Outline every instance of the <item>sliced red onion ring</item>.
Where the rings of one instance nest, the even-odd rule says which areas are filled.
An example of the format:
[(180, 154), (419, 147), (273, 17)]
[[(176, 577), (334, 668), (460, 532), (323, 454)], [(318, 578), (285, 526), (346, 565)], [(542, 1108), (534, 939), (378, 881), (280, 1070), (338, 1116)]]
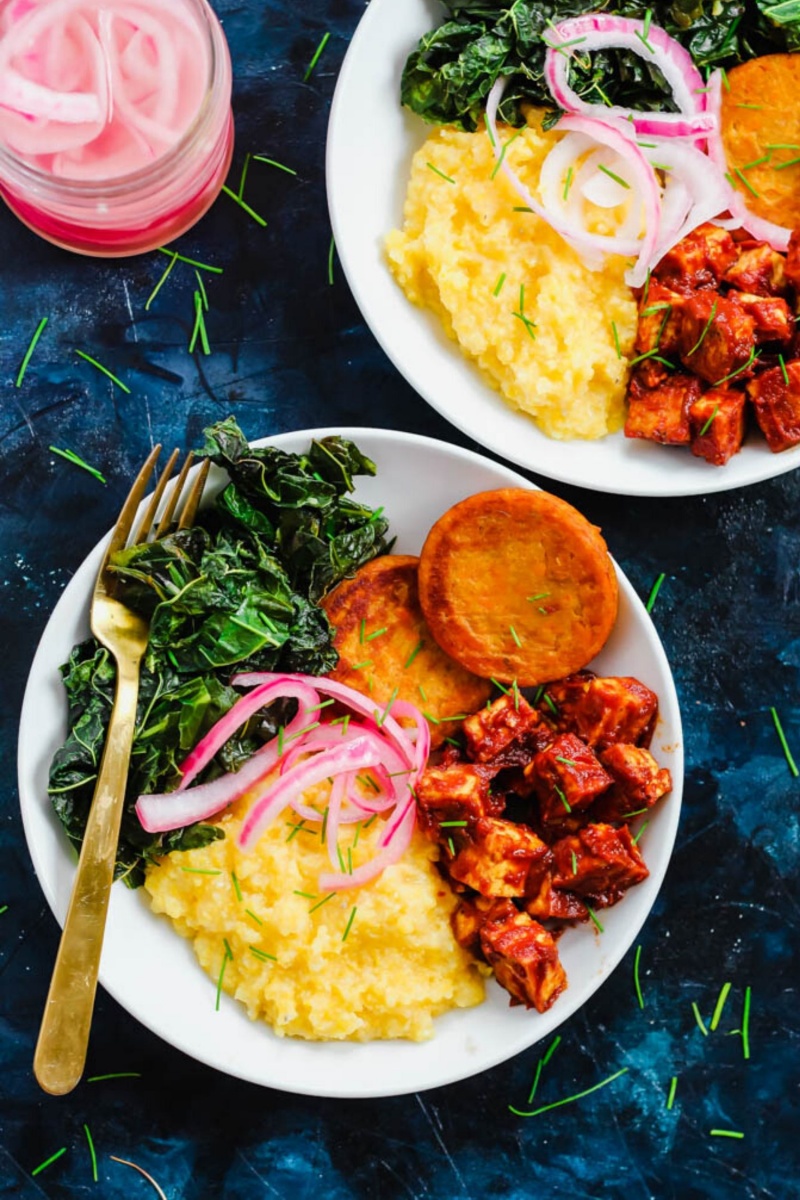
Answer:
[(321, 875), (318, 884), (320, 891), (327, 892), (337, 891), (364, 886), (378, 876), (388, 867), (398, 862), (410, 845), (415, 825), (415, 806), (412, 798), (402, 813), (389, 843), (385, 844), (371, 860), (357, 868), (351, 873), (330, 873)]
[[(545, 56), (545, 79), (556, 103), (567, 112), (606, 120), (610, 117), (632, 122), (636, 133), (694, 139), (713, 129), (714, 117), (706, 111), (706, 94), (702, 78), (687, 50), (661, 28), (651, 24), (646, 31), (644, 21), (601, 13), (594, 13), (567, 19), (552, 28), (556, 44), (549, 46)], [(576, 50), (584, 52), (613, 48), (627, 49), (658, 68), (670, 87), (679, 109), (678, 113), (650, 112), (600, 104), (589, 104), (579, 96), (569, 84), (570, 59)]]
[[(751, 213), (740, 193), (731, 185), (727, 206), (736, 222), (756, 239), (769, 243), (776, 251), (787, 253), (792, 230)], [(722, 73), (716, 69), (708, 80), (708, 100), (710, 108), (716, 119), (715, 130), (707, 137), (708, 156), (717, 169), (718, 174), (724, 178), (729, 171), (721, 131), (721, 101)]]
[(38, 117), (69, 124), (99, 123), (104, 115), (98, 95), (86, 92), (58, 92), (27, 78), (9, 66), (0, 72), (0, 105), (29, 118)]

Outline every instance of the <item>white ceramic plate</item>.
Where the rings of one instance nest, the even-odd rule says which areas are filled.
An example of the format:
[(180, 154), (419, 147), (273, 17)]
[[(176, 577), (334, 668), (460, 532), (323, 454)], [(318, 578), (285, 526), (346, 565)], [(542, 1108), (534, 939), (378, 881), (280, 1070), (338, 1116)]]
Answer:
[[(177, 935), (166, 918), (153, 915), (143, 890), (132, 892), (119, 883), (113, 888), (100, 976), (103, 985), (132, 1015), (173, 1046), (219, 1070), (259, 1084), (302, 1094), (355, 1098), (417, 1091), (465, 1078), (505, 1060), (549, 1034), (582, 1005), (621, 960), (648, 915), (666, 871), (678, 824), (684, 766), (680, 714), (669, 666), (649, 616), (626, 579), (620, 574), (620, 611), (614, 633), (594, 665), (605, 673), (634, 674), (659, 694), (661, 711), (652, 749), (659, 761), (673, 772), (674, 791), (655, 811), (641, 843), (651, 874), (618, 905), (603, 914), (604, 934), (584, 926), (565, 933), (559, 945), (570, 987), (546, 1015), (509, 1007), (507, 994), (492, 982), (484, 1005), (438, 1018), (436, 1036), (431, 1042), (313, 1043), (275, 1037), (267, 1026), (251, 1022), (242, 1006), (226, 995), (215, 1012), (215, 983), (202, 972), (188, 943)], [(100, 543), (79, 568), (53, 612), (35, 656), (24, 699), (19, 742), (20, 797), (26, 837), (39, 880), (55, 916), (63, 923), (74, 873), (73, 856), (46, 794), (49, 762), (66, 733), (66, 703), (58, 671), (74, 643), (88, 635), (88, 603), (103, 549)], [(511, 470), (462, 449), (404, 433), (359, 429), (305, 431), (277, 436), (270, 443), (288, 450), (304, 450), (312, 438), (336, 432), (353, 439), (378, 465), (378, 478), (358, 480), (357, 497), (374, 506), (384, 505), (401, 553), (417, 553), (431, 524), (452, 504), (481, 489), (531, 485)]]
[(412, 156), (431, 130), (420, 118), (402, 109), (398, 98), (403, 64), (421, 35), (442, 23), (444, 8), (434, 0), (371, 0), (350, 46), (338, 82), (329, 123), (327, 155), (328, 200), (338, 253), (354, 297), (379, 343), (404, 377), (435, 409), (475, 441), (507, 459), (546, 477), (606, 492), (647, 496), (693, 495), (728, 490), (776, 476), (800, 465), (800, 447), (774, 455), (757, 432), (752, 433), (742, 451), (723, 468), (714, 467), (684, 449), (627, 439), (620, 433), (595, 442), (560, 442), (547, 438), (529, 419), (509, 408), (441, 329), (437, 317), (410, 304), (386, 265), (382, 246), (387, 232), (402, 225), (403, 202)]

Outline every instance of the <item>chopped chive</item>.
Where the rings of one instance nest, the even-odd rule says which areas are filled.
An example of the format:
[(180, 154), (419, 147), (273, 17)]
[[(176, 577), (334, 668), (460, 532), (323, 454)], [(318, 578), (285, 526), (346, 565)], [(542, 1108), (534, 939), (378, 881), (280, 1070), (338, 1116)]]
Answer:
[(503, 694), (508, 695), (510, 690), (493, 677), (490, 677), (490, 682), (502, 692)]
[(263, 926), (264, 923), (262, 919), (257, 916), (252, 910), (246, 908), (245, 913), (255, 921), (258, 925)]
[(258, 224), (265, 228), (268, 222), (240, 197), (226, 185), (222, 185), (221, 191), (230, 198), (237, 204)]
[(562, 756), (555, 756), (555, 760), (569, 766), (576, 766), (578, 765), (576, 761)]
[(774, 725), (789, 768), (794, 777), (798, 777), (799, 772), (788, 745), (777, 710), (772, 706), (770, 710), (772, 716)]
[(514, 141), (521, 136), (522, 131), (518, 130), (515, 134), (510, 137), (503, 145), (492, 172), (490, 178), (494, 179), (503, 164), (507, 150)]
[(79, 349), (75, 349), (74, 353), (94, 367), (106, 376), (126, 394), (131, 394), (131, 389), (107, 368), (100, 363), (95, 359)]
[(638, 843), (642, 835), (649, 824), (649, 821), (645, 821), (637, 833), (633, 838), (633, 842), (638, 845)]
[(520, 694), (519, 688), (515, 677), (515, 679), (512, 682), (512, 686), (514, 698), (515, 711), (519, 712)]
[(497, 282), (493, 290), (493, 294), (496, 298), (498, 296), (501, 290), (506, 279), (506, 272), (502, 272), (498, 278)]
[(181, 871), (188, 873), (192, 873), (200, 875), (214, 876), (221, 875), (222, 871), (218, 869), (211, 869), (195, 868), (188, 866), (181, 866)]
[(353, 923), (357, 910), (357, 906), (353, 906), (341, 939), (343, 943), (347, 938)]
[(717, 403), (712, 412), (704, 423), (699, 432), (699, 436), (703, 436), (705, 435), (715, 419), (719, 411), (719, 403)]
[[(336, 895), (336, 892), (331, 892), (318, 902), (309, 909), (309, 913), (312, 913), (326, 903)], [(326, 814), (327, 816), (327, 809)]]
[(635, 35), (650, 53), (655, 53), (653, 46), (647, 41), (647, 36), (638, 30), (634, 30)]
[(61, 449), (52, 445), (48, 447), (51, 452), (65, 459), (74, 465), (86, 471), (101, 483), (105, 484), (106, 480), (104, 476), (100, 471), (93, 467), (71, 450), (67, 449)]
[(440, 716), (440, 720), (442, 723), (466, 720), (469, 714), (463, 713), (458, 713), (456, 714)]
[(657, 312), (672, 308), (672, 305), (668, 302), (659, 302), (653, 304), (642, 310), (640, 315), (644, 317), (653, 315)]
[(98, 1177), (97, 1158), (92, 1136), (88, 1125), (84, 1123), (83, 1128), (90, 1154), (92, 1169), (92, 1176), (94, 1183), (98, 1182)]
[(766, 154), (741, 166), (742, 171), (748, 170), (758, 165), (768, 162), (770, 159), (770, 154)]
[(365, 640), (370, 641), (375, 639), (383, 635), (388, 631), (388, 627), (383, 627), (378, 630), (367, 635)]
[(294, 890), (293, 894), (310, 900), (314, 900), (317, 898), (315, 894), (308, 893), (301, 890)]
[(334, 281), (334, 258), (336, 249), (334, 236), (331, 235), (328, 252), (327, 269), (328, 284), (333, 287)]
[(734, 172), (750, 193), (756, 198), (760, 198), (760, 194), (752, 185), (739, 167), (735, 167)]
[(731, 987), (731, 982), (725, 982), (722, 987), (709, 1025), (710, 1031), (715, 1031), (719, 1023), (725, 1003)]
[(320, 711), (324, 708), (333, 705), (336, 701), (332, 698), (321, 702), (317, 705), (308, 708), (306, 711), (308, 713)]
[(195, 311), (195, 321), (188, 349), (190, 354), (194, 352), (199, 337), (202, 350), (205, 355), (209, 355), (211, 352), (206, 329), (204, 316), (203, 301), (201, 293), (196, 289), (193, 294), (193, 298)]
[(709, 1132), (711, 1136), (717, 1136), (731, 1138), (740, 1140), (744, 1138), (744, 1133), (739, 1131), (720, 1129), (711, 1129)]
[(285, 734), (285, 728), (282, 724), (278, 729), (277, 740), (278, 744), (277, 748), (279, 757), (283, 755), (284, 740)]
[(624, 188), (630, 191), (630, 184), (603, 164), (599, 164), (597, 168), (614, 181)]
[(648, 614), (652, 613), (654, 607), (662, 585), (666, 577), (665, 573), (661, 572), (653, 584), (645, 606)]
[(606, 1086), (627, 1072), (629, 1068), (625, 1067), (589, 1088), (570, 1096), (541, 1107), (530, 1112), (523, 1112), (509, 1105), (509, 1110), (515, 1115), (522, 1117), (533, 1117), (550, 1110), (578, 1100)]
[(209, 304), (208, 297), (204, 281), (199, 272), (195, 268), (195, 276), (198, 284), (198, 288), (203, 302), (203, 307), (206, 312), (209, 310)]
[(408, 669), (412, 664), (419, 653), (424, 646), (424, 641), (421, 639), (411, 653), (404, 665), (404, 669)]
[(655, 349), (646, 352), (641, 354), (631, 359), (629, 365), (637, 365), (639, 362), (651, 359), (673, 370), (675, 366), (673, 362), (657, 354)]
[(326, 835), (329, 811), (329, 806), (326, 806), (323, 815), (323, 819), (321, 829), (321, 842), (324, 844), (326, 840)]
[(628, 812), (621, 814), (621, 819), (624, 820), (632, 819), (634, 817), (642, 814), (648, 810), (647, 806), (636, 810), (632, 810)]
[(120, 1072), (110, 1073), (88, 1077), (86, 1080), (87, 1083), (104, 1081), (122, 1078), (141, 1078), (141, 1072), (128, 1071), (126, 1072)]
[(366, 623), (366, 618), (361, 618), (359, 626), (359, 643), (363, 644), (365, 635)]
[(357, 664), (354, 664), (352, 670), (360, 670), (373, 665), (373, 660), (365, 660)]
[(452, 837), (448, 837), (447, 842), (451, 857), (454, 858), (456, 857), (456, 852), (454, 843)]
[(442, 722), (434, 715), (428, 711), (422, 710), (422, 715), (429, 721), (433, 724), (438, 725)]
[(367, 830), (374, 822), (377, 818), (378, 814), (376, 813), (365, 822), (363, 826), (364, 830)]
[(157, 252), (170, 256), (175, 254), (178, 260), (193, 267), (216, 274), (223, 274), (223, 268), (207, 264), (182, 255), (164, 247), (159, 247)]
[(745, 103), (737, 103), (732, 107), (761, 111), (764, 106), (759, 104)]
[(399, 689), (395, 687), (390, 695), (390, 697), (383, 711), (380, 715), (377, 721), (378, 728), (382, 726), (389, 714), (392, 706), (398, 694)]
[(618, 359), (622, 359), (622, 355), (620, 343), (616, 322), (612, 320), (611, 324), (616, 352)]
[(220, 1011), (220, 1001), (225, 970), (227, 965), (228, 959), (233, 957), (229, 953), (229, 949), (226, 941), (222, 962), (218, 976), (216, 992), (215, 1011)]
[(303, 82), (307, 82), (313, 71), (331, 36), (330, 32), (326, 31), (323, 36), (312, 57), (307, 67), (303, 77)]
[(645, 13), (644, 21), (643, 32), (645, 38), (648, 36), (650, 29), (652, 18), (652, 11), (649, 7)]
[(250, 162), (252, 158), (252, 154), (248, 151), (245, 156), (240, 176), (238, 191), (238, 197), (240, 200), (243, 198)]
[(739, 367), (735, 370), (724, 376), (715, 383), (711, 384), (712, 388), (718, 388), (719, 384), (727, 383), (729, 379), (733, 379), (751, 366), (758, 357), (756, 353), (756, 347), (753, 347), (747, 360), (744, 365)]
[(782, 143), (774, 143), (770, 144), (766, 144), (765, 149), (770, 150), (787, 149), (800, 150), (800, 144)]
[(722, 79), (723, 86), (725, 87), (725, 90), (730, 91), (730, 85), (725, 68), (720, 68)]
[(784, 381), (784, 383), (788, 386), (790, 382), (783, 355), (778, 353), (778, 359)]
[(642, 946), (639, 943), (636, 950), (634, 962), (634, 982), (637, 999), (640, 1009), (644, 1009), (644, 1001), (640, 981), (639, 970)]
[(572, 810), (564, 792), (557, 784), (554, 784), (554, 789), (566, 811), (566, 812), (570, 813)]
[(337, 843), (337, 855), (341, 872), (346, 874), (346, 869), (340, 846)]
[(291, 168), (271, 158), (255, 154), (251, 157), (256, 161), (261, 162), (272, 166), (296, 177), (297, 172)]
[(793, 166), (800, 163), (800, 157), (794, 157), (781, 163), (775, 163), (773, 169), (780, 170)]
[(592, 921), (600, 933), (604, 933), (604, 928), (593, 909), (590, 906), (586, 905), (587, 910)]
[(15, 383), (15, 387), (19, 388), (23, 380), (28, 366), (39, 339), (47, 324), (49, 319), (48, 317), (41, 318), (28, 346), (19, 369)]
[(539, 1059), (537, 1063), (536, 1069), (532, 1085), (528, 1097), (527, 1103), (531, 1104), (535, 1096), (543, 1067), (542, 1059)]
[(233, 954), (229, 943), (227, 938), (223, 937), (223, 941), (226, 953), (232, 962), (233, 960)]
[(708, 1036), (708, 1031), (701, 1016), (696, 1002), (692, 1002), (692, 1010), (699, 1029), (704, 1036)]
[(563, 200), (566, 201), (572, 184), (573, 176), (573, 168), (569, 167), (566, 174), (565, 182), (563, 192)]
[(513, 625), (509, 625), (509, 630), (514, 641), (517, 647), (521, 647), (522, 643)]
[(178, 256), (176, 252), (171, 252), (170, 260), (147, 300), (145, 304), (145, 311), (149, 311), (151, 305), (169, 276), (178, 260)]
[(572, 872), (573, 876), (577, 874), (577, 857), (574, 849), (571, 853), (571, 858)]
[(151, 1185), (157, 1194), (160, 1200), (168, 1200), (163, 1190), (151, 1175), (136, 1163), (110, 1155), (110, 1159), (122, 1165), (125, 1165), (133, 1169), (143, 1176)]
[(440, 828), (457, 827), (465, 827), (469, 824), (467, 820), (449, 820), (440, 822), (439, 823)]
[(448, 736), (444, 738), (445, 742), (460, 750), (462, 748), (461, 745), (457, 739)]
[(668, 1097), (666, 1103), (666, 1109), (671, 1110), (673, 1106), (677, 1085), (677, 1076), (672, 1076), (670, 1086)]
[(535, 330), (536, 328), (536, 323), (532, 321), (525, 315), (521, 312), (517, 311), (512, 311), (512, 316), (523, 324), (531, 340), (536, 340)]
[(429, 169), (444, 180), (451, 184), (455, 184), (455, 179), (445, 173), (429, 161), (425, 163)]
[(687, 356), (693, 355), (701, 345), (705, 338), (717, 314), (717, 301), (715, 300), (712, 305), (708, 318), (698, 339), (689, 352)]
[(550, 1059), (562, 1040), (561, 1035), (557, 1035), (546, 1051), (542, 1059), (542, 1063), (543, 1067), (547, 1065)]
[(749, 1026), (751, 995), (751, 987), (747, 986), (745, 990), (741, 1034), (744, 1060), (749, 1060), (750, 1056), (749, 1035)]
[(67, 1147), (62, 1147), (30, 1172), (31, 1176), (34, 1177), (39, 1174), (65, 1154)]
[(266, 960), (269, 961), (278, 962), (277, 957), (264, 951), (259, 948), (252, 945), (247, 946), (252, 954), (258, 959), (262, 961)]
[(359, 840), (362, 826), (362, 822), (360, 820), (356, 825), (355, 836), (352, 845), (352, 849), (355, 849), (357, 847)]
[(544, 593), (539, 593), (535, 595), (529, 596), (526, 597), (526, 600), (530, 602), (538, 601), (538, 600), (549, 597), (551, 593), (549, 591)]
[(352, 851), (352, 847), (347, 847), (347, 873), (351, 875), (353, 874)]
[(558, 714), (558, 709), (548, 692), (544, 692), (544, 698), (546, 703), (553, 713), (557, 716)]
[(491, 146), (494, 148), (496, 144), (495, 137), (489, 121), (488, 114), (484, 111), (483, 117), (487, 134), (489, 138)]

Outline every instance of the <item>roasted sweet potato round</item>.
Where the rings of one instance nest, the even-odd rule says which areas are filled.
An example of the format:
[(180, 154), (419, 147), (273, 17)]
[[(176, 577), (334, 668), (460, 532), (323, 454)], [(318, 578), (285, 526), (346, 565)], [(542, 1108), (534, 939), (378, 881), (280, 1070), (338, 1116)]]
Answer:
[(783, 167), (800, 156), (800, 104), (800, 54), (764, 55), (738, 65), (728, 72), (729, 88), (722, 89), (722, 136), (731, 175), (740, 170), (747, 183), (739, 182), (738, 189), (748, 208), (756, 215), (790, 228), (800, 225), (800, 162)]
[(344, 580), (321, 602), (335, 630), (334, 645), (341, 657), (331, 676), (372, 697), (380, 707), (388, 703), (393, 693), (417, 706), (428, 717), (434, 747), (457, 728), (456, 723), (445, 718), (472, 713), (488, 699), (491, 688), (487, 680), (476, 677), (448, 655), (432, 636), (420, 607), (417, 582), (418, 558), (411, 556), (386, 555), (368, 562), (350, 579)]
[(477, 675), (534, 686), (566, 675), (587, 664), (606, 642), (616, 619), (618, 593), (615, 571), (600, 533), (573, 506), (545, 492), (523, 489), (502, 489), (474, 495), (451, 508), (433, 526), (422, 550), (419, 569), (420, 603), (434, 637), (447, 653)]

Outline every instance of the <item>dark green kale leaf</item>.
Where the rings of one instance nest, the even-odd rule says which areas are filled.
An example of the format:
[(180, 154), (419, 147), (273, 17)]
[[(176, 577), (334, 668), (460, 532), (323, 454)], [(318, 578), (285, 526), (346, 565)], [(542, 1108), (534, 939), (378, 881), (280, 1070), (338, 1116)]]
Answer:
[[(688, 49), (699, 68), (729, 67), (758, 55), (800, 47), (800, 0), (786, 0), (776, 4), (761, 0), (650, 0), (602, 0), (589, 6), (585, 0), (500, 0), (454, 0), (444, 5), (452, 18), (422, 38), (407, 60), (401, 79), (401, 103), (431, 123), (451, 124), (472, 132), (483, 120), (486, 97), (500, 75), (509, 79), (498, 114), (503, 121), (516, 126), (524, 124), (524, 104), (553, 109), (553, 101), (543, 77), (547, 41), (554, 42), (551, 25), (589, 11), (601, 11), (643, 19), (650, 10), (653, 23), (662, 27)], [(587, 102), (607, 102), (628, 107), (659, 109), (674, 107), (669, 88), (658, 70), (628, 50), (608, 50), (588, 55), (576, 54), (571, 61), (571, 85)]]
[[(134, 814), (138, 795), (171, 789), (180, 779), (180, 765), (191, 748), (240, 697), (229, 681), (239, 671), (293, 671), (323, 675), (338, 661), (327, 616), (315, 602), (332, 586), (364, 562), (388, 549), (386, 518), (348, 496), (355, 474), (375, 474), (375, 465), (348, 440), (333, 437), (312, 445), (306, 454), (291, 454), (271, 448), (251, 449), (235, 422), (230, 418), (207, 430), (204, 452), (227, 470), (232, 480), (194, 529), (174, 532), (154, 543), (133, 547), (115, 556), (112, 566), (123, 583), (126, 602), (150, 620), (150, 637), (142, 668), (137, 718), (116, 869), (131, 887), (141, 885), (147, 863), (172, 850), (199, 847), (224, 835), (216, 826), (199, 824), (163, 835), (147, 835)], [(74, 649), (62, 672), (69, 705), (69, 734), (52, 762), (49, 789), (54, 807), (76, 849), (81, 844), (114, 696), (115, 668), (109, 653), (91, 638)], [(293, 701), (256, 715), (224, 745), (201, 779), (239, 768), (293, 714)]]

